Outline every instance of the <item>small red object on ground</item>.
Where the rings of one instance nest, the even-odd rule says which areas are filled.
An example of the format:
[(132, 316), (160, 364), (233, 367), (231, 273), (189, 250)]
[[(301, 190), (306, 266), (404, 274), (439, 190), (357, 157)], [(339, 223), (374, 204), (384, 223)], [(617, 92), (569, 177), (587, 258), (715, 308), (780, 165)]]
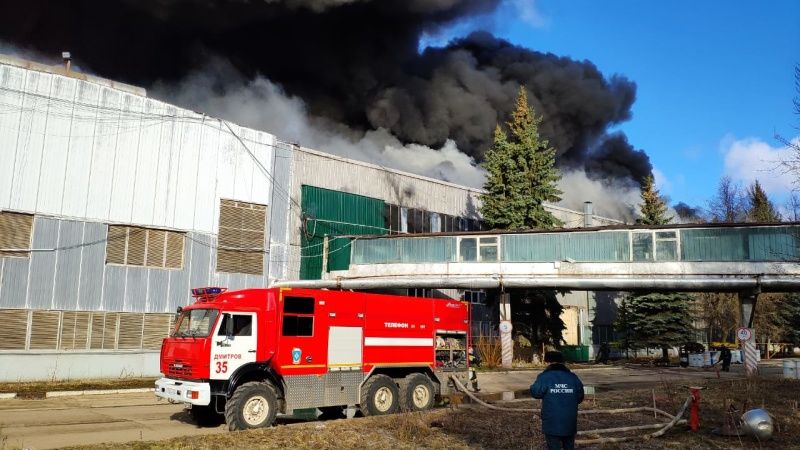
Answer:
[(700, 392), (702, 388), (698, 387), (690, 387), (691, 396), (692, 398), (689, 423), (690, 427), (693, 432), (697, 432), (699, 427), (699, 414)]

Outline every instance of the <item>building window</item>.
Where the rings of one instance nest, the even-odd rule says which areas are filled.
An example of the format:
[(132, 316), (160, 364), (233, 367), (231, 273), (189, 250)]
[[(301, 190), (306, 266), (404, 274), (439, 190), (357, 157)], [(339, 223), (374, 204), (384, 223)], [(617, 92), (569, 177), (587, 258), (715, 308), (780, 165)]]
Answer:
[(486, 262), (496, 262), (498, 259), (498, 237), (483, 237), (479, 239), (479, 243), (480, 249), (479, 253), (481, 261)]
[(498, 250), (498, 238), (496, 237), (465, 237), (459, 238), (459, 262), (497, 262), (499, 253)]
[(450, 232), (457, 231), (457, 227), (456, 227), (458, 219), (453, 216), (449, 215), (444, 215), (444, 231), (446, 232)]
[(477, 238), (459, 238), (459, 262), (475, 262), (477, 259)]
[(430, 231), (436, 233), (437, 233), (442, 231), (442, 224), (441, 215), (437, 213), (431, 213), (430, 216)]
[(172, 231), (120, 225), (108, 225), (108, 238), (106, 248), (106, 263), (111, 264), (130, 265), (174, 269), (182, 268), (184, 245), (184, 233)]
[(243, 273), (259, 275), (263, 274), (263, 262), (265, 250), (265, 240), (266, 206), (238, 201), (226, 200), (221, 200), (216, 270), (220, 272)]
[(420, 288), (412, 288), (407, 290), (407, 296), (414, 297), (432, 298), (434, 297), (432, 289)]
[(678, 261), (678, 248), (677, 231), (666, 231), (660, 232), (655, 232), (656, 250), (656, 261)]
[(406, 234), (469, 231), (476, 231), (484, 229), (484, 224), (476, 219), (471, 219), (418, 209), (408, 208), (386, 203), (383, 213), (385, 228), (392, 234)]
[(314, 302), (314, 298), (306, 297), (287, 297), (284, 298), (283, 305), (282, 336), (294, 336), (309, 337), (313, 336)]
[(652, 232), (634, 232), (632, 235), (632, 251), (633, 261), (653, 261), (653, 249)]
[(30, 254), (33, 215), (5, 211), (0, 213), (0, 257), (28, 257)]
[(469, 302), (473, 304), (486, 305), (486, 291), (465, 290), (463, 294), (463, 300)]

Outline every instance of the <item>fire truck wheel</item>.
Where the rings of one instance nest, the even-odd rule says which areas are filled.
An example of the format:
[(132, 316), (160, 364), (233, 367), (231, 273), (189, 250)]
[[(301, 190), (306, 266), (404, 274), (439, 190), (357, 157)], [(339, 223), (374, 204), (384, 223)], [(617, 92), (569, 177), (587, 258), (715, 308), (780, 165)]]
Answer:
[(225, 411), (225, 419), (231, 431), (254, 428), (259, 428), (271, 426), (275, 419), (277, 412), (277, 399), (271, 384), (264, 382), (248, 382), (238, 387), (226, 404)]
[(205, 406), (193, 405), (189, 412), (193, 420), (197, 425), (202, 427), (209, 426), (214, 426), (218, 425), (222, 422), (223, 418), (221, 414), (217, 413), (213, 405)]
[(391, 414), (397, 412), (399, 407), (399, 391), (397, 386), (393, 379), (385, 375), (374, 375), (367, 380), (363, 385), (361, 391), (360, 408), (364, 416), (371, 416)]
[(400, 405), (402, 410), (407, 412), (414, 411), (421, 411), (429, 409), (433, 405), (435, 398), (434, 387), (429, 377), (421, 373), (414, 373), (405, 377), (400, 386)]

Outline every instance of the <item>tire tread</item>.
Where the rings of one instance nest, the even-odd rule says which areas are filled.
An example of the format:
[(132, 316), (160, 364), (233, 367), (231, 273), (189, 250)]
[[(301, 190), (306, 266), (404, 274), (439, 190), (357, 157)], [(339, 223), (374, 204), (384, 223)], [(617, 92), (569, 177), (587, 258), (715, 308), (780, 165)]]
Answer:
[(249, 393), (252, 388), (267, 388), (270, 392), (273, 399), (267, 399), (268, 401), (272, 400), (270, 415), (267, 420), (267, 427), (272, 425), (277, 414), (277, 407), (278, 403), (274, 388), (271, 383), (267, 382), (252, 381), (243, 384), (237, 387), (229, 400), (227, 401), (224, 414), (226, 423), (230, 431), (242, 430), (250, 428), (244, 422), (240, 423), (239, 416), (239, 405)]

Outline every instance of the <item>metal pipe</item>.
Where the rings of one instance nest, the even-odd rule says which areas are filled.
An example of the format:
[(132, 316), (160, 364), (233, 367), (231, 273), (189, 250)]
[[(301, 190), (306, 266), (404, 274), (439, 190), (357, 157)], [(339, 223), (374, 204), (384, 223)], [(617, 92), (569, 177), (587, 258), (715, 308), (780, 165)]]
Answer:
[(740, 291), (760, 287), (762, 291), (777, 292), (800, 289), (800, 277), (792, 276), (781, 277), (773, 276), (734, 278), (725, 276), (709, 277), (643, 277), (639, 278), (627, 277), (549, 277), (488, 275), (480, 276), (427, 277), (423, 276), (399, 277), (342, 278), (322, 280), (283, 281), (273, 284), (277, 287), (340, 289), (447, 288), (476, 289), (511, 288), (548, 289), (567, 289), (599, 291), (603, 290), (614, 291), (670, 290), (695, 292), (700, 291)]
[(588, 228), (593, 226), (593, 205), (591, 201), (585, 201), (584, 204), (584, 210), (583, 214), (584, 224), (584, 228)]

